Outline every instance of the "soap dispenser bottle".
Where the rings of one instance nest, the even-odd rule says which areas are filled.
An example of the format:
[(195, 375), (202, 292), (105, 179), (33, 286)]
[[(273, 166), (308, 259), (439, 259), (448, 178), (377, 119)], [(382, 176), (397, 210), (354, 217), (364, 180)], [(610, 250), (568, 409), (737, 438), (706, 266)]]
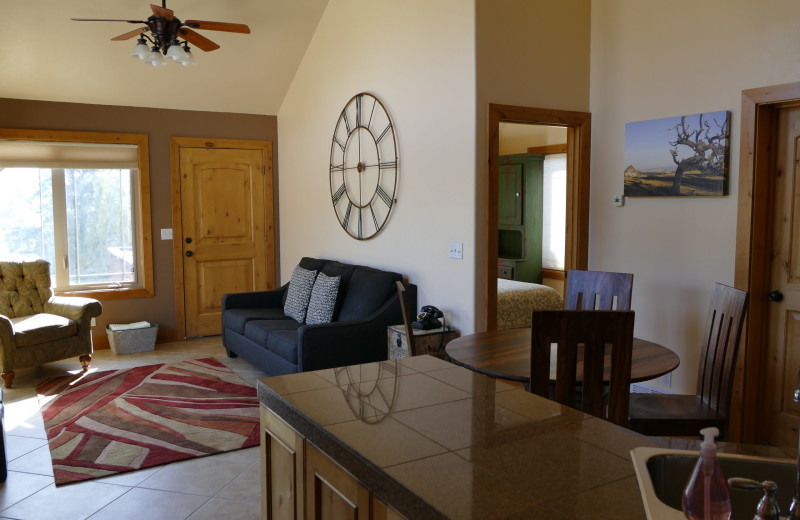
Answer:
[(699, 431), (704, 437), (700, 451), (700, 456), (687, 483), (683, 495), (682, 504), (683, 512), (689, 520), (729, 520), (731, 515), (731, 505), (728, 487), (717, 460), (714, 438), (719, 435), (719, 430), (713, 426)]

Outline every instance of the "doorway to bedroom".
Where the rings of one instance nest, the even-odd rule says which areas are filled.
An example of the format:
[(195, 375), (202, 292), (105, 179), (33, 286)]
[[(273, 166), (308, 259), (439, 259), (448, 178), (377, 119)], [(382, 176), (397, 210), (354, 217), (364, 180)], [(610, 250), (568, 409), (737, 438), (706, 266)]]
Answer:
[(498, 278), (550, 286), (563, 295), (567, 186), (567, 130), (563, 127), (547, 125), (501, 122), (499, 128), (498, 227)]
[[(574, 269), (586, 269), (588, 262), (588, 228), (591, 134), (591, 113), (508, 105), (488, 104), (488, 184), (486, 192), (486, 268), (484, 282), (486, 309), (486, 330), (498, 330), (498, 285), (502, 279), (497, 276), (506, 268), (501, 263), (504, 257), (523, 255), (523, 239), (532, 244), (539, 244), (539, 251), (531, 253), (526, 250), (524, 254), (526, 259), (541, 259), (542, 238), (531, 238), (527, 229), (522, 233), (508, 233), (500, 240), (501, 227), (499, 218), (500, 186), (500, 169), (513, 163), (500, 158), (501, 125), (510, 124), (535, 127), (556, 127), (566, 133), (565, 170), (566, 195), (563, 228), (564, 232), (562, 273)], [(523, 226), (523, 211), (522, 202), (516, 202), (517, 186), (522, 189), (522, 182), (514, 182), (513, 188), (509, 185), (503, 188), (511, 198), (504, 202), (504, 210), (509, 216), (518, 215), (517, 226)], [(536, 148), (534, 143), (525, 143), (524, 160), (529, 161), (532, 169), (536, 152), (543, 156), (548, 155), (549, 149)], [(555, 284), (563, 287), (563, 280), (559, 280), (559, 271), (552, 269), (543, 280), (555, 279)], [(542, 267), (533, 267), (533, 276), (542, 278)], [(544, 192), (544, 178), (542, 172), (540, 190)], [(543, 287), (553, 293), (562, 291)], [(557, 150), (562, 151), (563, 145), (561, 141)], [(544, 162), (542, 158), (541, 167), (543, 172)], [(504, 127), (504, 131), (514, 127)], [(528, 152), (529, 147), (535, 151)], [(507, 184), (512, 182), (508, 177)]]

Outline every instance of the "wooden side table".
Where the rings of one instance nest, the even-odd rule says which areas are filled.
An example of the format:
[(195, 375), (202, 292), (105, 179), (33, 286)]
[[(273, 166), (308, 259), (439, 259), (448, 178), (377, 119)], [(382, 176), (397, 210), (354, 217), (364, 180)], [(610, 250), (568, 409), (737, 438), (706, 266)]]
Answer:
[[(459, 331), (448, 327), (427, 330), (415, 329), (413, 331), (415, 339), (415, 343), (419, 354), (428, 354), (445, 360), (444, 346), (453, 339), (459, 337)], [(405, 328), (403, 324), (388, 326), (387, 331), (388, 341), (387, 345), (388, 359), (395, 359), (409, 356)]]

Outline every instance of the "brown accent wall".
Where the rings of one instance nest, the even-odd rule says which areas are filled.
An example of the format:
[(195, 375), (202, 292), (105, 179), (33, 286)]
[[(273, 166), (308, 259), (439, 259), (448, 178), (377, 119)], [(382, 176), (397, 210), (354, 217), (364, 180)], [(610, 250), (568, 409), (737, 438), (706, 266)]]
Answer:
[(160, 324), (159, 337), (167, 340), (176, 328), (175, 317), (172, 242), (160, 239), (160, 228), (171, 228), (170, 136), (228, 139), (247, 139), (273, 141), (273, 153), (275, 225), (278, 230), (278, 176), (277, 116), (190, 111), (21, 100), (0, 98), (0, 127), (4, 128), (137, 133), (149, 135), (153, 252), (155, 296), (148, 298), (103, 301), (103, 313), (97, 320), (96, 335), (98, 348), (103, 345), (105, 324), (146, 320)]

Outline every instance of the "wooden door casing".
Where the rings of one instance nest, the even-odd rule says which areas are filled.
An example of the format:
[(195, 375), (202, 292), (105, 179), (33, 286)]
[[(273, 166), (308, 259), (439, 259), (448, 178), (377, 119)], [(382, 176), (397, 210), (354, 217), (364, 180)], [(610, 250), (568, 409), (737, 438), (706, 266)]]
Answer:
[(226, 293), (254, 291), (275, 288), (275, 262), (272, 161), (271, 142), (172, 138), (173, 217), (173, 241), (176, 305), (176, 323), (179, 337), (193, 337), (219, 334), (221, 329), (221, 297)]

